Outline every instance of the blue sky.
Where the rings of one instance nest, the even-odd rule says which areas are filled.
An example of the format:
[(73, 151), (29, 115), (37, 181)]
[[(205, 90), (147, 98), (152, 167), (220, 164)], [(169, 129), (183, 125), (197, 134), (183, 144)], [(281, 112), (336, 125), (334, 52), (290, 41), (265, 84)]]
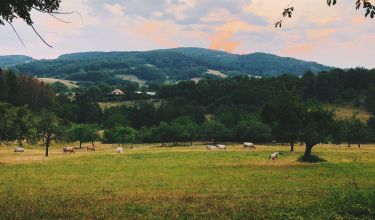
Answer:
[(59, 18), (73, 22), (67, 25), (47, 15), (33, 12), (36, 26), (40, 33), (54, 48), (49, 48), (44, 45), (27, 25), (20, 21), (15, 22), (15, 26), (27, 47), (20, 44), (9, 25), (1, 27), (0, 55), (19, 54), (27, 55), (37, 58), (54, 58), (62, 54), (83, 51), (114, 51), (149, 50), (162, 48), (183, 47), (201, 47), (222, 50), (242, 54), (257, 52), (263, 52), (315, 61), (323, 64), (346, 68), (360, 66), (371, 68), (375, 67), (372, 57), (375, 50), (375, 35), (374, 20), (364, 19), (364, 12), (355, 10), (354, 0), (339, 0), (336, 7), (328, 7), (325, 0), (295, 0), (293, 4), (296, 10), (293, 18), (285, 20), (282, 29), (274, 29), (273, 24), (279, 17), (282, 10), (292, 1), (289, 0), (149, 0), (62, 0), (62, 11), (78, 11), (81, 15), (75, 14), (59, 16)]

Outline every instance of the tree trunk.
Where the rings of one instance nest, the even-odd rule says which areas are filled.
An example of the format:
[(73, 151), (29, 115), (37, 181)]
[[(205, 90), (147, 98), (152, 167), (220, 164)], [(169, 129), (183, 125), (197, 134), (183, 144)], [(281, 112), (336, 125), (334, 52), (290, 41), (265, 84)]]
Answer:
[(48, 157), (49, 155), (49, 150), (50, 140), (51, 136), (50, 138), (51, 135), (49, 133), (46, 138), (45, 145), (46, 149), (45, 153), (45, 157)]
[(311, 152), (314, 145), (312, 144), (310, 144), (306, 143), (306, 147), (305, 152), (303, 158), (303, 162), (310, 162), (311, 160)]
[(361, 144), (359, 142), (358, 144), (358, 148), (361, 148)]
[(294, 142), (292, 140), (290, 143), (291, 150), (289, 151), (294, 152)]
[(82, 147), (82, 141), (80, 141), (79, 144), (80, 144), (79, 149), (83, 148)]
[(95, 147), (94, 141), (90, 142), (92, 143), (92, 147)]
[(349, 141), (348, 143), (348, 147), (351, 147), (351, 143)]

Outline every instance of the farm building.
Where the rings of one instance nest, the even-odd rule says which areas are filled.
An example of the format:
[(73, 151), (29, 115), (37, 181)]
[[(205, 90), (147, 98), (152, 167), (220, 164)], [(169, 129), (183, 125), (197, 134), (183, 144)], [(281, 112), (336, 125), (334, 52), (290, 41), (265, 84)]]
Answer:
[(116, 95), (123, 95), (126, 93), (124, 92), (123, 91), (119, 89), (114, 89), (116, 90), (113, 90), (111, 94)]

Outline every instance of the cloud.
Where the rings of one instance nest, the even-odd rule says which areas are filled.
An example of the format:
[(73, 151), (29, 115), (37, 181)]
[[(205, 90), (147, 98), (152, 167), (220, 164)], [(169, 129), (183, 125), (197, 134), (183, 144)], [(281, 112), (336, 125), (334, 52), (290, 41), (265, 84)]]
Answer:
[(234, 52), (236, 48), (240, 45), (240, 43), (232, 40), (234, 34), (226, 32), (219, 32), (210, 37), (211, 45), (210, 44), (210, 49), (227, 51), (228, 52)]
[(119, 4), (104, 4), (103, 8), (112, 14), (112, 15), (117, 16), (123, 16), (124, 14), (124, 7)]
[(183, 46), (203, 47), (224, 50), (236, 53), (265, 52), (317, 61), (324, 64), (343, 67), (356, 64), (362, 66), (375, 67), (370, 58), (358, 59), (364, 55), (370, 56), (375, 49), (375, 45), (368, 42), (375, 41), (375, 31), (372, 20), (365, 19), (363, 11), (356, 11), (351, 1), (339, 1), (335, 7), (328, 7), (324, 1), (319, 3), (315, 0), (295, 1), (293, 5), (295, 9), (293, 18), (284, 20), (283, 29), (274, 29), (273, 24), (280, 15), (283, 8), (289, 4), (290, 0), (267, 1), (262, 0), (110, 0), (63, 0), (62, 5), (62, 11), (78, 11), (82, 16), (75, 14), (60, 16), (60, 18), (74, 22), (70, 24), (62, 23), (50, 16), (34, 12), (35, 25), (44, 38), (53, 45), (54, 49), (46, 48), (43, 44), (28, 26), (18, 20), (15, 25), (26, 44), (26, 48), (20, 44), (9, 26), (1, 27), (2, 40), (0, 44), (0, 54), (24, 54), (33, 56), (37, 58), (51, 58), (63, 53), (93, 50), (145, 50)]

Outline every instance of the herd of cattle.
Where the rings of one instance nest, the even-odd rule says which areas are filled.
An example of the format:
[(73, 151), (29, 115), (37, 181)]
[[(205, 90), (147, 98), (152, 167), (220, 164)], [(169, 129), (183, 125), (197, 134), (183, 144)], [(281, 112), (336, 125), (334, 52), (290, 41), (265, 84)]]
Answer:
[[(215, 145), (206, 145), (206, 149), (209, 150), (226, 150), (227, 148), (227, 146), (223, 144), (219, 144)], [(69, 153), (75, 153), (76, 150), (80, 150), (79, 149), (78, 147), (63, 147), (62, 150), (64, 154)], [(256, 147), (255, 144), (254, 144), (250, 142), (244, 142), (243, 145), (243, 149), (254, 149), (255, 151)], [(269, 155), (269, 159), (274, 160), (278, 159), (279, 158), (279, 154), (280, 153), (276, 152)], [(25, 149), (22, 147), (16, 147), (15, 149), (14, 147), (14, 152), (21, 153), (25, 152)], [(87, 146), (86, 149), (88, 151), (96, 151), (96, 147), (94, 146)], [(120, 154), (123, 153), (124, 149), (121, 147), (117, 147), (115, 152)]]

